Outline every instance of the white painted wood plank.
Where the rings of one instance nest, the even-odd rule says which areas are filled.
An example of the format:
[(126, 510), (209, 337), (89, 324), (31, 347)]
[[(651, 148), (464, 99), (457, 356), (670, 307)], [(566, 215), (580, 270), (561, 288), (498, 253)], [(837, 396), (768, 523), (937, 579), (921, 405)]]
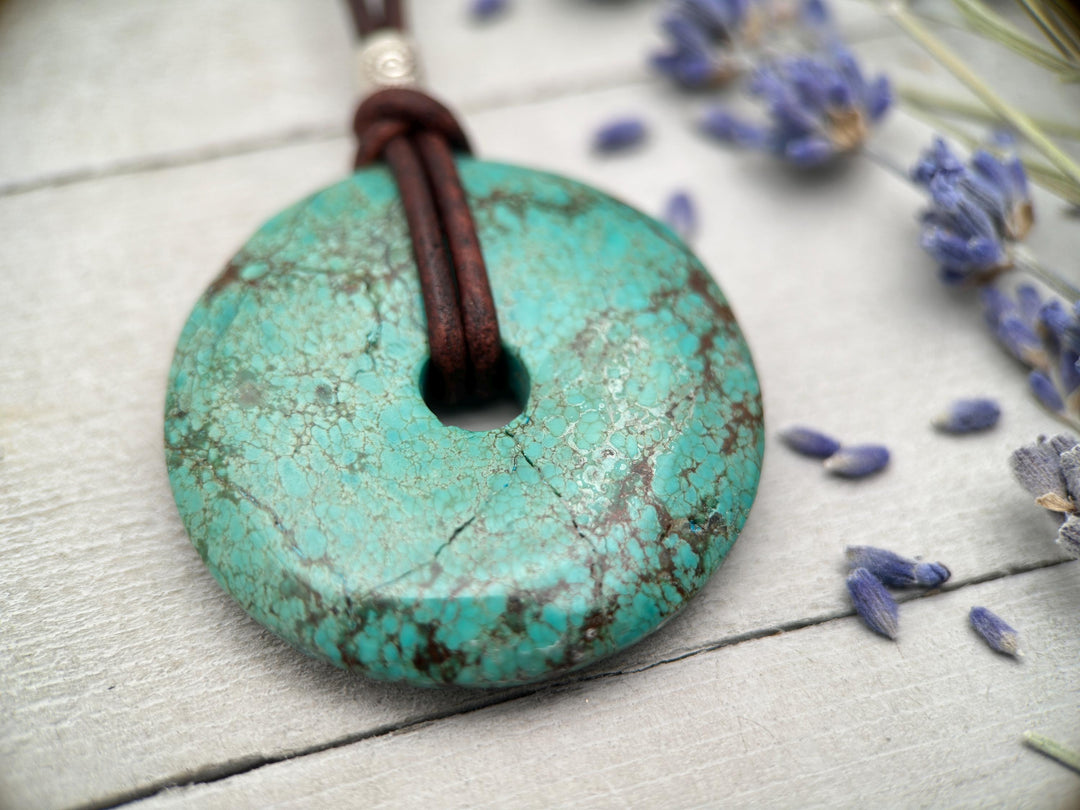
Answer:
[(225, 142), (264, 138), (294, 129), (337, 129), (346, 123), (352, 96), (351, 75), (340, 68), (349, 61), (345, 6), (332, 0), (263, 3), (259, 0), (134, 3), (114, 0), (18, 0), (4, 4), (0, 19), (0, 118), (4, 123), (5, 146), (0, 152), (0, 181), (5, 185), (74, 172), (99, 170), (125, 161), (154, 159), (181, 150), (191, 151)]
[[(1064, 808), (1080, 804), (1080, 781), (1074, 773), (1020, 746), (1021, 732), (1034, 728), (1075, 747), (1080, 745), (1080, 688), (1074, 674), (1080, 646), (1074, 619), (1080, 609), (1080, 562), (1059, 566), (905, 604), (898, 644), (875, 637), (852, 618), (705, 653), (638, 673), (552, 690), (466, 715), (268, 767), (211, 784), (172, 790), (136, 805), (141, 810), (184, 808), (300, 808), (337, 806), (475, 808), (498, 807), (989, 807)], [(972, 603), (989, 604), (1023, 628), (1030, 655), (1018, 663), (989, 651), (967, 626), (966, 613)]]
[[(57, 806), (138, 791), (162, 779), (212, 772), (252, 758), (277, 756), (456, 708), (475, 698), (372, 686), (305, 661), (252, 625), (219, 591), (186, 544), (167, 491), (160, 452), (161, 397), (172, 343), (197, 293), (258, 222), (299, 195), (339, 175), (351, 147), (342, 141), (14, 196), (0, 201), (0, 345), (15, 348), (0, 369), (0, 518), (5, 544), (0, 551), (2, 706), (0, 797), (18, 806)], [(814, 467), (771, 445), (760, 503), (733, 558), (687, 615), (645, 644), (600, 669), (638, 666), (728, 638), (846, 610), (838, 554), (844, 543), (872, 541), (943, 557), (961, 581), (1054, 558), (1051, 526), (1009, 481), (1002, 461), (1011, 447), (1055, 426), (1023, 396), (1021, 376), (985, 337), (969, 301), (942, 294), (914, 243), (914, 194), (866, 165), (807, 186), (763, 160), (725, 153), (688, 134), (686, 102), (654, 84), (477, 114), (469, 120), (484, 154), (536, 163), (592, 180), (654, 211), (675, 184), (693, 188), (710, 224), (699, 246), (741, 313), (763, 375), (771, 424), (803, 418), (853, 438), (884, 439), (897, 451), (897, 463), (882, 479), (854, 486), (824, 478)], [(0, 15), (4, 94), (0, 94), (0, 119), (13, 122), (1, 156), (22, 177), (210, 145), (343, 116), (352, 93), (338, 68), (349, 59), (330, 4), (167, 5), (150, 10), (95, 0), (97, 4), (7, 3)], [(578, 43), (565, 54), (586, 53), (591, 70), (640, 69), (638, 37), (609, 16), (577, 28), (565, 15), (616, 11), (564, 3), (531, 3), (503, 29), (466, 30), (451, 2), (426, 6), (417, 21), (437, 89), (467, 107), (512, 97), (476, 75), (495, 76), (523, 94), (577, 83), (584, 74), (570, 58), (520, 44), (527, 37)], [(1000, 432), (949, 443), (924, 428), (939, 403), (989, 382), (1005, 397), (1008, 413)], [(610, 113), (646, 109), (656, 128), (653, 143), (638, 155), (598, 162), (584, 150), (591, 127)], [(454, 61), (479, 50), (481, 38), (496, 38), (500, 70)]]
[[(4, 533), (0, 585), (7, 608), (0, 619), (0, 692), (3, 696), (0, 794), (19, 807), (55, 807), (139, 793), (166, 779), (188, 779), (456, 709), (477, 697), (374, 686), (305, 660), (251, 624), (217, 587), (185, 540), (168, 491), (160, 449), (161, 396), (173, 341), (196, 295), (261, 218), (338, 174), (351, 149), (344, 140), (19, 195), (0, 200), (0, 228), (6, 235), (0, 271), (0, 343), (15, 349), (0, 369), (0, 520)], [(590, 123), (612, 111), (658, 104), (654, 89), (637, 87), (476, 115), (471, 122), (481, 146), (492, 157), (526, 158), (594, 180), (652, 209), (674, 184), (689, 184), (699, 196), (708, 228), (700, 247), (741, 313), (762, 372), (772, 429), (788, 419), (807, 419), (854, 439), (882, 439), (897, 450), (895, 467), (879, 479), (854, 485), (832, 480), (770, 442), (761, 499), (729, 563), (687, 614), (643, 645), (596, 670), (639, 666), (731, 637), (846, 611), (840, 551), (846, 542), (875, 542), (944, 559), (961, 581), (1056, 558), (1052, 526), (1010, 481), (1002, 462), (1009, 448), (1055, 426), (1024, 397), (1018, 373), (985, 337), (969, 304), (938, 290), (908, 223), (916, 196), (867, 163), (809, 189), (766, 163), (720, 150), (693, 137), (676, 115), (657, 117), (655, 141), (644, 153), (597, 163), (583, 147)], [(948, 396), (984, 390), (990, 380), (1007, 405), (1005, 424), (988, 436), (948, 442), (926, 429), (927, 416)]]
[[(315, 138), (346, 132), (355, 100), (351, 30), (343, 0), (233, 0), (161, 0), (149, 5), (117, 0), (11, 0), (0, 11), (0, 121), (4, 121), (4, 147), (0, 152), (0, 189), (103, 172), (145, 163), (174, 162), (293, 137)], [(478, 26), (468, 19), (466, 0), (416, 0), (408, 5), (431, 89), (463, 111), (577, 88), (647, 79), (645, 56), (656, 42), (656, 2), (566, 2), (562, 0), (523, 0), (502, 21)], [(868, 36), (887, 28), (860, 0), (839, 0), (846, 26), (854, 36)]]

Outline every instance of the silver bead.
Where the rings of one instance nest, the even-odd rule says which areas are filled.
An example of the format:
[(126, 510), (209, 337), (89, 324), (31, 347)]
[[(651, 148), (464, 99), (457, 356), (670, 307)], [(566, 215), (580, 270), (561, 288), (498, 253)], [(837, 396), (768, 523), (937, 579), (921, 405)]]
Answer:
[(421, 73), (415, 50), (411, 40), (400, 32), (389, 30), (380, 30), (363, 39), (356, 52), (357, 79), (361, 93), (366, 94), (382, 88), (411, 86), (419, 82)]

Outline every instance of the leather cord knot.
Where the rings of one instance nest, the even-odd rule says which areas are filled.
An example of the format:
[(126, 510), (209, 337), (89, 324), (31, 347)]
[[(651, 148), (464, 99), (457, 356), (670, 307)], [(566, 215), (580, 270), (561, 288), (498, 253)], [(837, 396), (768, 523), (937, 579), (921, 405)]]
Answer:
[(486, 400), (501, 387), (505, 365), (494, 302), (475, 226), (452, 152), (471, 153), (467, 137), (450, 110), (418, 89), (392, 88), (375, 92), (360, 105), (354, 118), (354, 130), (359, 141), (355, 167), (359, 168), (381, 159), (390, 165), (399, 189), (409, 229), (423, 294), (431, 358), (427, 384), (436, 397), (450, 404)]
[(359, 144), (355, 164), (357, 168), (378, 160), (387, 144), (395, 137), (425, 132), (441, 135), (453, 151), (472, 154), (467, 137), (451, 111), (444, 105), (425, 93), (410, 88), (388, 88), (370, 95), (357, 109), (353, 122), (353, 129)]

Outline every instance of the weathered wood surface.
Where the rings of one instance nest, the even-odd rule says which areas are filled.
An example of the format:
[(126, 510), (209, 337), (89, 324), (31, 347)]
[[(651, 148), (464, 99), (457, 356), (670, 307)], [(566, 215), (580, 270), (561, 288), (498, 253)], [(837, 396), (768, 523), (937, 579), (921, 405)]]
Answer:
[[(566, 775), (550, 801), (655, 804), (674, 793), (665, 773), (682, 774), (690, 789), (684, 804), (709, 804), (728, 791), (745, 803), (794, 803), (802, 794), (845, 805), (867, 796), (898, 805), (994, 802), (1006, 780), (1030, 807), (1056, 807), (1080, 798), (1080, 781), (1020, 748), (1015, 737), (1028, 724), (1078, 746), (1076, 601), (1080, 574), (1052, 545), (1053, 526), (1009, 479), (1003, 460), (1011, 448), (1057, 426), (1028, 399), (1014, 363), (989, 341), (967, 296), (943, 293), (915, 243), (916, 192), (867, 160), (808, 183), (761, 160), (702, 142), (685, 124), (696, 104), (675, 97), (641, 70), (652, 5), (520, 2), (522, 17), (479, 31), (464, 26), (456, 3), (415, 3), (414, 15), (434, 86), (450, 101), (476, 111), (466, 120), (483, 155), (581, 176), (654, 213), (676, 186), (696, 194), (705, 227), (696, 247), (735, 305), (759, 363), (770, 424), (762, 491), (743, 538), (718, 576), (685, 614), (648, 641), (585, 674), (610, 676), (456, 718), (459, 711), (514, 697), (461, 692), (436, 693), (368, 683), (306, 660), (254, 625), (213, 582), (185, 538), (167, 488), (160, 441), (164, 380), (176, 336), (196, 296), (253, 228), (284, 205), (337, 178), (348, 164), (349, 53), (340, 8), (330, 3), (157, 3), (153, 11), (115, 0), (92, 5), (12, 1), (0, 8), (0, 117), (6, 124), (0, 163), (0, 447), (0, 807), (54, 807), (118, 804), (174, 785), (245, 774), (182, 794), (210, 806), (231, 806), (240, 784), (264, 799), (326, 804), (302, 779), (332, 792), (361, 763), (370, 802), (524, 803), (554, 768)], [(898, 646), (885, 644), (847, 618), (841, 548), (866, 541), (940, 558), (953, 568), (956, 593), (916, 600)], [(837, 481), (776, 445), (775, 429), (796, 419), (894, 448), (895, 462), (884, 476), (857, 484)], [(1032, 636), (1032, 659), (1016, 667), (979, 647), (963, 623), (966, 593), (983, 594)], [(926, 422), (949, 398), (980, 393), (999, 395), (1007, 411), (1000, 428), (984, 436), (947, 441)], [(634, 155), (598, 160), (585, 148), (592, 127), (611, 114), (641, 110), (654, 126), (650, 144)], [(926, 139), (926, 127), (898, 114), (875, 147), (908, 160)], [(851, 18), (868, 57), (893, 42), (855, 6)], [(744, 748), (732, 718), (754, 718), (778, 738), (745, 724), (747, 760), (728, 770), (721, 763)], [(399, 770), (410, 756), (435, 763), (415, 792)], [(1071, 244), (1052, 227), (1049, 260), (1068, 258)], [(606, 702), (600, 723), (588, 725), (581, 696)], [(529, 37), (567, 43), (556, 60)], [(526, 739), (528, 758), (499, 760)], [(835, 748), (829, 777), (816, 757)], [(830, 779), (859, 791), (824, 793)], [(629, 673), (694, 653), (687, 661)]]
[[(529, 697), (264, 768), (213, 784), (172, 790), (137, 805), (141, 810), (329, 806), (550, 807), (1003, 807), (1070, 807), (1078, 797), (1076, 775), (1017, 744), (1022, 731), (1034, 725), (1064, 736), (1074, 733), (1080, 686), (1072, 675), (1080, 640), (1068, 618), (1080, 608), (1076, 563), (962, 589), (905, 606), (901, 645), (870, 639), (855, 618), (841, 619), (777, 637), (737, 644), (638, 672), (547, 690)], [(1032, 655), (1019, 662), (1007, 661), (974, 641), (963, 620), (970, 604), (994, 603), (1026, 628)]]

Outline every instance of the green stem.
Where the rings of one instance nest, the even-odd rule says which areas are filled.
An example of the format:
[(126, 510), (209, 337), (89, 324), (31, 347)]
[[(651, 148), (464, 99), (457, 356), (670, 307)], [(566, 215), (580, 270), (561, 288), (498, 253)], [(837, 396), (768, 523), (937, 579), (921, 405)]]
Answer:
[(1035, 42), (1006, 20), (995, 13), (980, 0), (952, 0), (954, 6), (958, 8), (967, 24), (975, 31), (1010, 49), (1036, 64), (1059, 73), (1064, 80), (1075, 80), (1079, 67), (1075, 61), (1061, 56)]
[(1055, 166), (1080, 186), (1080, 167), (1042, 133), (1030, 118), (1007, 103), (996, 94), (939, 40), (927, 31), (907, 9), (903, 0), (894, 0), (886, 5), (885, 12), (907, 33), (919, 42), (927, 51), (970, 89), (986, 106), (999, 115), (1023, 136)]
[(1032, 254), (1020, 245), (1014, 245), (1011, 250), (1013, 265), (1016, 269), (1026, 273), (1035, 278), (1069, 303), (1080, 301), (1080, 290), (1065, 280), (1056, 273), (1050, 270), (1037, 261)]
[(1023, 742), (1029, 747), (1053, 759), (1080, 774), (1080, 752), (1074, 751), (1051, 739), (1034, 732), (1028, 731), (1023, 734)]
[[(950, 113), (988, 123), (1001, 123), (1003, 119), (998, 115), (977, 104), (971, 103), (943, 94), (925, 90), (907, 85), (897, 85), (897, 94), (904, 102), (921, 108)], [(1062, 122), (1028, 115), (1029, 119), (1044, 132), (1080, 142), (1080, 128)]]

